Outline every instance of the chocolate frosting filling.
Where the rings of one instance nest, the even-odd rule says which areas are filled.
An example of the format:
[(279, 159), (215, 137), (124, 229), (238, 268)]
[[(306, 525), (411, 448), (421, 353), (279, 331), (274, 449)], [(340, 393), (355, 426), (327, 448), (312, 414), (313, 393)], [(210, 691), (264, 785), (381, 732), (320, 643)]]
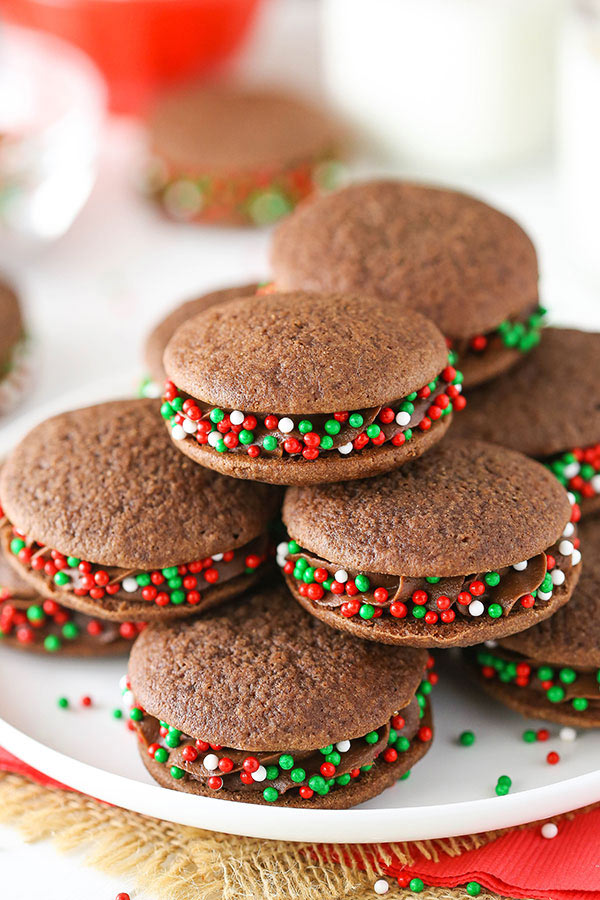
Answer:
[[(268, 785), (274, 787), (281, 794), (307, 783), (311, 777), (320, 774), (320, 767), (324, 761), (324, 756), (318, 749), (299, 751), (289, 750), (254, 752), (222, 747), (217, 752), (218, 757), (225, 756), (234, 763), (230, 772), (224, 773), (219, 770), (208, 770), (202, 763), (207, 754), (212, 754), (213, 750), (199, 751), (197, 760), (190, 762), (185, 759), (183, 752), (186, 747), (195, 747), (195, 740), (189, 736), (182, 734), (178, 748), (170, 749), (161, 736), (159, 720), (145, 713), (143, 720), (135, 723), (136, 729), (146, 747), (152, 744), (158, 744), (169, 751), (168, 766), (174, 765), (185, 771), (187, 777), (206, 783), (210, 777), (216, 775), (222, 778), (223, 790), (234, 790), (238, 792), (261, 792), (266, 785), (266, 781), (254, 781), (245, 785), (240, 779), (240, 774), (243, 770), (243, 761), (250, 755), (256, 758), (262, 766), (276, 765), (283, 752), (292, 755), (295, 765), (305, 770), (306, 778), (299, 783), (292, 779), (290, 773), (280, 768), (278, 778), (268, 781)], [(340, 753), (341, 761), (336, 767), (335, 777), (349, 773), (353, 770), (372, 763), (387, 746), (391, 728), (390, 721), (376, 729), (377, 741), (369, 744), (363, 737), (351, 739), (349, 750)], [(409, 704), (400, 712), (405, 722), (404, 728), (396, 730), (397, 735), (413, 740), (419, 728), (419, 706), (417, 698), (413, 697)]]

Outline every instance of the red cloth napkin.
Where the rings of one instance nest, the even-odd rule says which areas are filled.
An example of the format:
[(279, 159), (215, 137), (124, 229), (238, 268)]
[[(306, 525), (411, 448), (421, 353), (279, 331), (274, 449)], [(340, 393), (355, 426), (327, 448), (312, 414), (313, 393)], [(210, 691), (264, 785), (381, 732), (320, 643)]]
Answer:
[[(453, 888), (474, 881), (488, 889), (515, 900), (600, 900), (600, 807), (578, 814), (570, 820), (557, 820), (558, 834), (553, 839), (543, 838), (539, 824), (513, 830), (476, 850), (467, 851), (454, 858), (442, 852), (437, 862), (427, 859), (414, 845), (411, 855), (415, 861), (411, 866), (405, 866), (395, 854), (393, 843), (385, 845), (387, 851), (385, 859), (378, 857), (374, 847), (363, 847), (361, 854), (351, 854), (358, 868), (366, 869), (365, 859), (378, 871), (383, 870), (390, 880), (400, 876), (404, 879), (421, 878), (425, 885)], [(320, 859), (334, 862), (339, 858), (336, 851), (324, 845), (320, 849)]]
[[(357, 868), (366, 868), (365, 860), (384, 870), (389, 879), (403, 876), (421, 878), (427, 886), (455, 887), (474, 881), (491, 890), (516, 900), (600, 900), (600, 808), (593, 808), (570, 819), (558, 820), (558, 835), (552, 839), (542, 838), (540, 824), (513, 830), (480, 848), (452, 857), (442, 853), (437, 863), (427, 859), (414, 846), (412, 855), (415, 860), (413, 866), (405, 867), (394, 854), (394, 844), (386, 844), (386, 861), (379, 860), (373, 848), (367, 845), (361, 854), (353, 857)], [(43, 785), (65, 788), (65, 786), (34, 769), (0, 747), (0, 770), (14, 772), (28, 777)], [(335, 863), (338, 850), (323, 844), (319, 849), (321, 859)]]

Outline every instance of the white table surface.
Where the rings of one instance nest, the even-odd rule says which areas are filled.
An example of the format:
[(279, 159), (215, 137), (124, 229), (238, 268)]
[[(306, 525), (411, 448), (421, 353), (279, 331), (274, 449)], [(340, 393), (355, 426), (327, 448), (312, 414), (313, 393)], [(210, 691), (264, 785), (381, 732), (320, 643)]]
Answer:
[[(35, 387), (27, 402), (30, 409), (76, 385), (91, 384), (107, 374), (123, 373), (134, 383), (142, 371), (141, 350), (146, 330), (172, 305), (206, 289), (265, 277), (268, 273), (268, 233), (264, 231), (191, 228), (162, 221), (134, 190), (140, 136), (132, 123), (120, 122), (111, 124), (103, 147), (99, 177), (91, 199), (68, 234), (48, 247), (0, 246), (0, 265), (19, 280), (35, 342), (37, 365)], [(454, 179), (455, 184), (474, 191), (517, 217), (532, 235), (540, 252), (543, 301), (551, 308), (553, 321), (585, 325), (598, 305), (600, 289), (584, 276), (567, 253), (552, 159), (494, 178)], [(59, 856), (48, 843), (26, 846), (12, 829), (0, 827), (3, 895), (11, 900), (112, 900), (118, 891), (130, 890), (133, 900), (154, 900), (137, 892), (123, 879), (103, 875), (84, 867), (81, 855)], [(249, 57), (260, 60), (265, 72), (281, 72), (285, 61), (288, 76), (306, 81), (307, 71), (314, 75), (311, 65), (294, 65), (294, 53), (283, 52), (262, 54), (276, 22), (289, 36), (304, 28), (308, 47), (314, 39), (314, 21), (308, 21), (301, 3), (287, 6), (285, 22), (271, 7), (251, 48)], [(295, 59), (298, 64), (299, 42), (296, 36)]]

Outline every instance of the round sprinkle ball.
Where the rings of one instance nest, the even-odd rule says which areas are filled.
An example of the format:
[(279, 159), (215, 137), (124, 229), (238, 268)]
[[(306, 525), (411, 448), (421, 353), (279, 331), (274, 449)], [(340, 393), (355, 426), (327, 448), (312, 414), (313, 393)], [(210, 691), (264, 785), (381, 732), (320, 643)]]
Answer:
[(560, 729), (559, 736), (561, 740), (567, 742), (571, 742), (575, 741), (577, 737), (577, 733), (575, 729), (569, 726), (565, 726)]
[(541, 836), (547, 839), (551, 839), (557, 836), (558, 832), (558, 828), (556, 824), (548, 822), (543, 825), (541, 829)]
[(389, 889), (389, 883), (384, 879), (378, 879), (374, 885), (374, 889), (375, 893), (379, 895), (383, 895), (387, 893)]
[(459, 743), (463, 746), (472, 746), (475, 742), (475, 735), (473, 731), (467, 730), (461, 733), (459, 737)]
[(68, 698), (64, 697), (59, 697), (57, 701), (57, 704), (59, 708), (64, 709), (68, 708), (69, 704)]
[(547, 754), (546, 760), (548, 764), (553, 765), (557, 764), (561, 760), (559, 755), (556, 751), (552, 751)]
[(466, 888), (467, 894), (474, 897), (479, 895), (481, 891), (481, 885), (477, 882), (473, 881), (467, 883)]

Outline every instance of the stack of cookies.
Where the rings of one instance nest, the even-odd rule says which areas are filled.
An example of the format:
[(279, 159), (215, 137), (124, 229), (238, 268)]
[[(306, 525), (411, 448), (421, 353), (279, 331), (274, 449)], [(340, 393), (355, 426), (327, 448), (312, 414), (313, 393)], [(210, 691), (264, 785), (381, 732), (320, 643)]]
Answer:
[[(596, 336), (542, 329), (536, 256), (530, 240), (513, 220), (474, 199), (458, 193), (388, 181), (360, 185), (304, 203), (275, 232), (272, 255), (275, 282), (216, 291), (176, 308), (148, 337), (146, 395), (162, 380), (161, 398), (119, 401), (64, 414), (36, 428), (17, 446), (1, 472), (2, 548), (11, 572), (8, 598), (0, 608), (0, 629), (22, 646), (95, 653), (135, 637), (125, 691), (143, 762), (156, 782), (173, 789), (245, 802), (335, 808), (358, 804), (404, 776), (433, 741), (431, 690), (436, 680), (430, 648), (466, 647), (475, 677), (509, 705), (555, 713), (565, 703), (593, 725), (592, 682), (600, 661), (580, 637), (576, 608), (594, 593), (594, 573), (577, 588), (582, 559), (576, 522), (595, 502), (599, 431)], [(558, 418), (553, 411), (567, 381), (573, 401)], [(593, 548), (593, 524), (584, 535)]]

